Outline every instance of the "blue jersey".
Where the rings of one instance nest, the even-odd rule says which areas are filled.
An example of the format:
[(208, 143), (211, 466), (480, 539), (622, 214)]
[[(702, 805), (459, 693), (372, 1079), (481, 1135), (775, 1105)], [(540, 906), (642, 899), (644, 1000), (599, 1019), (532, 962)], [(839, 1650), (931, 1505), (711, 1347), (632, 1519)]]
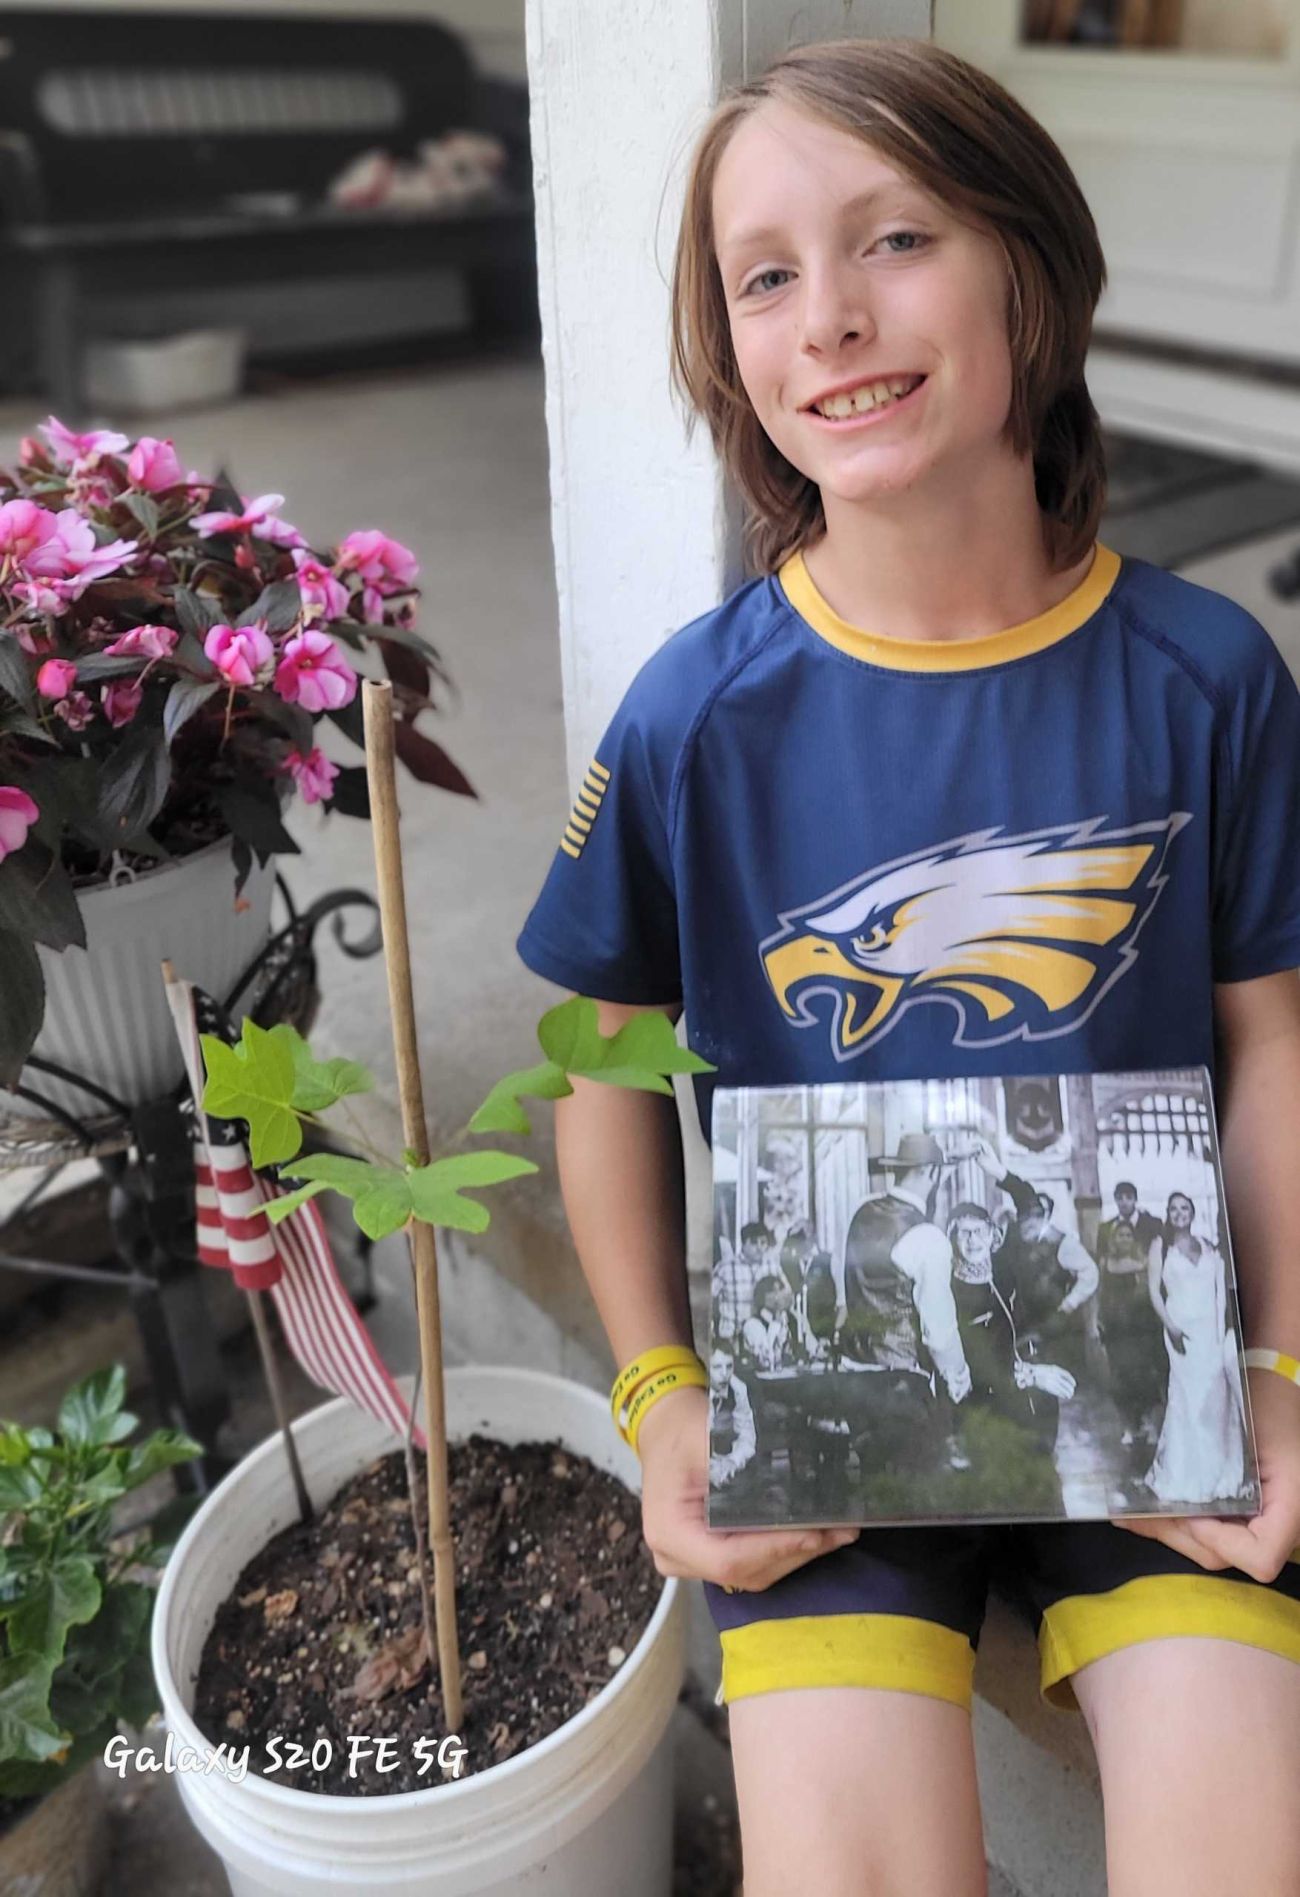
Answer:
[(570, 990), (625, 1004), (683, 1003), (688, 1042), (719, 1069), (693, 1081), (706, 1140), (714, 1087), (1214, 1066), (1212, 986), (1300, 966), (1300, 694), (1266, 630), (1230, 600), (1099, 545), (1088, 577), (1056, 608), (995, 636), (944, 642), (892, 640), (847, 625), (818, 594), (799, 555), (669, 638), (637, 674), (599, 745), (517, 949), (530, 969)]

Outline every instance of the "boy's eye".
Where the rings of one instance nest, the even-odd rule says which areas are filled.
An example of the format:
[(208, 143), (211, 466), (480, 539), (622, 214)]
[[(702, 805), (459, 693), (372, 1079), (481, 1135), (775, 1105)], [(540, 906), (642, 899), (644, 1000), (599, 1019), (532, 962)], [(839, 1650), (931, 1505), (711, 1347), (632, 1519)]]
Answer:
[(770, 279), (789, 276), (790, 272), (774, 266), (757, 274), (747, 282), (742, 291), (742, 296), (780, 286), (771, 284)]

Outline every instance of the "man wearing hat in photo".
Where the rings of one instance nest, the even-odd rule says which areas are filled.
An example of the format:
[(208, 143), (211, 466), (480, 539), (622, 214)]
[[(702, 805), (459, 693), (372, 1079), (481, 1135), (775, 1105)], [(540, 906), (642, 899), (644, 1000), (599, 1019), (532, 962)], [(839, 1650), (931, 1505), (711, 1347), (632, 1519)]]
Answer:
[(868, 1159), (869, 1168), (894, 1175), (889, 1191), (866, 1198), (851, 1220), (842, 1255), (832, 1258), (836, 1297), (836, 1339), (842, 1376), (838, 1392), (864, 1474), (924, 1469), (938, 1452), (942, 1419), (929, 1366), (933, 1364), (955, 1403), (969, 1394), (971, 1379), (961, 1342), (951, 1284), (952, 1252), (949, 1240), (932, 1219), (933, 1196), (942, 1168), (951, 1164), (933, 1134), (918, 1131), (902, 1134), (897, 1154)]

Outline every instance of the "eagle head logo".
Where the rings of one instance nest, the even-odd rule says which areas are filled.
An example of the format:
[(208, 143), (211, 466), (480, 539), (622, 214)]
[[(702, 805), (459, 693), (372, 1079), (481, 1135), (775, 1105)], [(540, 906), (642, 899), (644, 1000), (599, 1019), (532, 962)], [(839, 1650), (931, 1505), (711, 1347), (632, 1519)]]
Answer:
[(880, 1040), (913, 1004), (940, 1000), (958, 1012), (954, 1045), (984, 1047), (1015, 1038), (1043, 1039), (1075, 1029), (1137, 956), (1135, 941), (1165, 882), (1164, 862), (1173, 839), (1192, 817), (1177, 811), (1165, 819), (1106, 832), (1104, 817), (1008, 838), (997, 828), (973, 834), (873, 869), (829, 895), (781, 916), (782, 930), (759, 945), (761, 962), (775, 999), (793, 1027), (817, 1027), (816, 996), (833, 997), (832, 1046), (837, 1060), (848, 1060)]

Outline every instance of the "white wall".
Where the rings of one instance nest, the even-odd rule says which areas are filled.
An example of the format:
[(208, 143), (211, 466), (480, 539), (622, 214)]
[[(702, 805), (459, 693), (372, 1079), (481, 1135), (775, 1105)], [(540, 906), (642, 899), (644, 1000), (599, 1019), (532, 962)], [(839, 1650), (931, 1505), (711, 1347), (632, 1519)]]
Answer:
[[(267, 15), (286, 13), (349, 15), (368, 20), (422, 16), (435, 18), (460, 34), (469, 45), (477, 62), (483, 69), (519, 79), (525, 78), (524, 0), (379, 0), (379, 4), (367, 4), (367, 0), (77, 0), (78, 5), (88, 10), (116, 13), (180, 12)], [(16, 9), (48, 13), (55, 11), (49, 0), (9, 0)]]

